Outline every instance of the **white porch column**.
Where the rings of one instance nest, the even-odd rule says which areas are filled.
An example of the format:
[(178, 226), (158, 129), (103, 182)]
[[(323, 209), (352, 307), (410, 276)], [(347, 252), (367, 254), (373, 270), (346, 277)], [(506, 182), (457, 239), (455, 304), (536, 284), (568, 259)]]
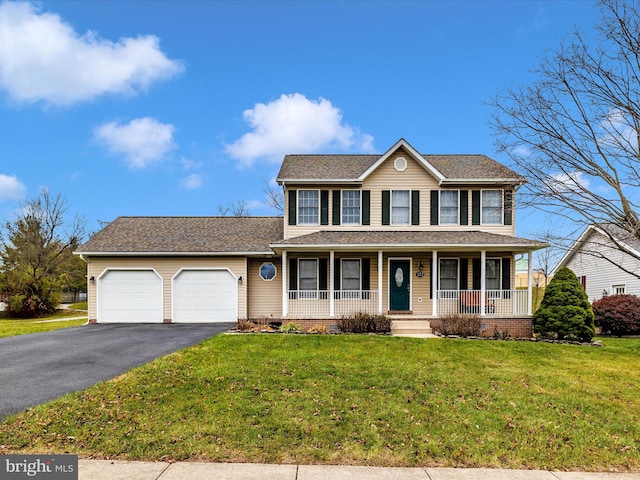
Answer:
[(481, 254), (481, 280), (480, 303), (480, 315), (485, 317), (486, 313), (486, 255), (486, 251), (482, 249)]
[(438, 311), (437, 303), (438, 291), (438, 253), (435, 249), (432, 253), (431, 276), (431, 291), (433, 292), (432, 297), (432, 316), (437, 317)]
[(383, 271), (383, 252), (378, 250), (378, 314), (382, 314), (383, 312)]
[(282, 275), (282, 313), (283, 317), (288, 315), (288, 283), (287, 260), (287, 252), (283, 250), (282, 255), (282, 263), (281, 267)]
[(329, 313), (330, 317), (334, 317), (335, 313), (334, 282), (334, 252), (333, 250), (329, 252), (329, 256), (329, 288), (330, 311)]
[(530, 250), (527, 254), (528, 264), (528, 277), (527, 300), (527, 314), (532, 316), (532, 291), (533, 277), (532, 272), (533, 274), (532, 265), (532, 253)]

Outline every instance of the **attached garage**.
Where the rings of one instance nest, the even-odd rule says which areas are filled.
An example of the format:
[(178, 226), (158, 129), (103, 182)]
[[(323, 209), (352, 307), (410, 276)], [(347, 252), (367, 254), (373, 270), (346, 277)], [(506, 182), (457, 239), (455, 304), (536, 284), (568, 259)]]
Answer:
[(97, 291), (98, 323), (162, 323), (163, 319), (162, 286), (162, 280), (158, 273), (152, 269), (140, 270), (125, 270), (116, 269), (105, 271), (98, 279)]
[(236, 322), (238, 318), (238, 282), (235, 276), (227, 269), (183, 269), (177, 273), (173, 280), (172, 290), (173, 300), (173, 322), (180, 323), (195, 323)]

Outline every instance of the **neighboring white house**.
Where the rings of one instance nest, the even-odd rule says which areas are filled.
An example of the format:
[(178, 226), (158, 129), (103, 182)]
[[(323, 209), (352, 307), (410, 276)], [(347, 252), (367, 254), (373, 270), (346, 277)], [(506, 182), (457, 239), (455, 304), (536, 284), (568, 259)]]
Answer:
[(640, 275), (640, 242), (619, 227), (609, 224), (590, 225), (574, 243), (557, 265), (553, 273), (565, 266), (571, 269), (579, 279), (584, 287), (590, 301), (594, 301), (608, 295), (621, 294), (627, 294), (640, 295), (640, 280), (636, 275)]

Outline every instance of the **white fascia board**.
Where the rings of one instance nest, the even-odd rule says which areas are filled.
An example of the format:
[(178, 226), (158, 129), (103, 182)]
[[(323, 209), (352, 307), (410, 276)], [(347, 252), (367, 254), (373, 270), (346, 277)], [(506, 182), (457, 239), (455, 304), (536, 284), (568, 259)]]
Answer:
[(554, 276), (557, 271), (561, 268), (564, 267), (582, 244), (586, 238), (589, 232), (594, 229), (594, 225), (588, 225), (578, 238), (573, 243), (571, 246), (556, 265), (554, 269), (552, 269), (551, 276)]
[(403, 147), (411, 156), (437, 179), (441, 184), (446, 178), (403, 138), (401, 138), (388, 150), (370, 167), (357, 179), (363, 181), (397, 150), (399, 147)]
[(441, 182), (441, 185), (452, 184), (469, 184), (480, 185), (484, 184), (488, 185), (503, 184), (518, 186), (524, 185), (524, 181), (515, 181), (515, 179), (503, 178), (494, 178), (492, 179), (446, 179)]
[(462, 251), (483, 249), (499, 251), (507, 249), (512, 249), (521, 252), (535, 251), (545, 247), (543, 246), (527, 246), (520, 244), (467, 244), (463, 245), (457, 244), (431, 244), (417, 243), (415, 244), (354, 244), (350, 245), (340, 244), (309, 244), (305, 245), (295, 244), (283, 245), (285, 244), (272, 245), (273, 250), (283, 250), (292, 251), (296, 250), (307, 251), (311, 250), (316, 251), (323, 251), (332, 250), (341, 251), (348, 250), (352, 251), (357, 250), (373, 250), (396, 251), (422, 249), (437, 250), (453, 250)]
[(274, 251), (268, 251), (266, 252), (74, 252), (75, 254), (85, 256), (83, 257), (102, 256), (112, 257), (117, 256), (123, 257), (146, 256), (270, 256), (274, 255)]
[(281, 179), (279, 178), (275, 180), (281, 185), (288, 184), (362, 184), (362, 181), (358, 179)]

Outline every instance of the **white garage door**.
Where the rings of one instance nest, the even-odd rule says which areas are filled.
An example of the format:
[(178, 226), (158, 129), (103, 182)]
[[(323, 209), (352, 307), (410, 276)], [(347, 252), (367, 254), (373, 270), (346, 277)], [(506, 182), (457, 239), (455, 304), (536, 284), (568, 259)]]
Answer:
[(163, 319), (162, 300), (162, 280), (154, 270), (109, 270), (99, 278), (97, 291), (98, 297), (98, 323), (162, 323)]
[(237, 321), (237, 281), (233, 274), (227, 270), (182, 270), (173, 278), (173, 321), (179, 323), (194, 323), (233, 322)]

